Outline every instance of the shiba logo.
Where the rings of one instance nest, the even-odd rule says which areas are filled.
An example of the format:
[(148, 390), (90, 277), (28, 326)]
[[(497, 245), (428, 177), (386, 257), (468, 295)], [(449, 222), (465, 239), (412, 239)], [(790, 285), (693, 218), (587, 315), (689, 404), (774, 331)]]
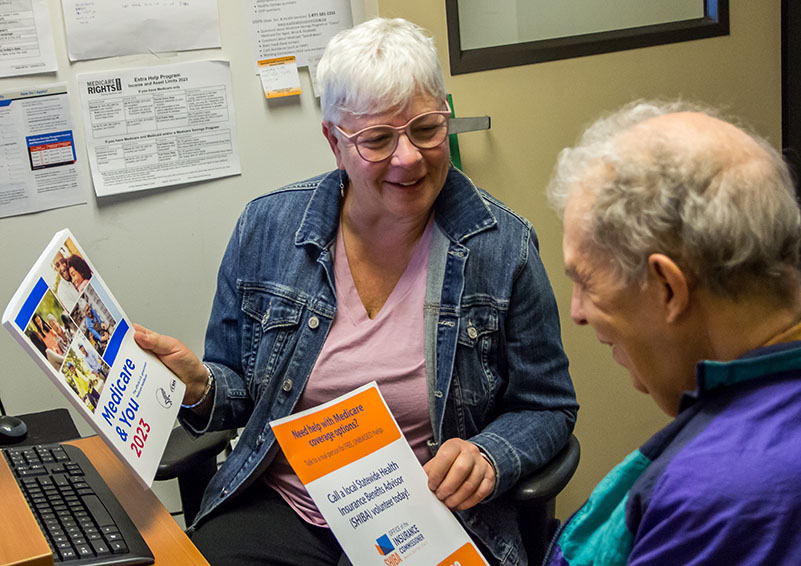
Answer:
[(395, 550), (395, 548), (386, 533), (376, 540), (376, 549), (382, 556), (386, 556), (390, 553)]

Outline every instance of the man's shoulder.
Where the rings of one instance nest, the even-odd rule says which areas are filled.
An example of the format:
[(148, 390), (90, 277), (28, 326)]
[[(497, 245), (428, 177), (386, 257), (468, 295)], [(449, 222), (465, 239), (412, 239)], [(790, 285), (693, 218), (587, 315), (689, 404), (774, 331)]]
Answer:
[(740, 387), (721, 396), (687, 423), (687, 428), (696, 428), (680, 449), (668, 455), (652, 485), (650, 505), (659, 504), (682, 506), (687, 509), (697, 507), (700, 513), (711, 507), (750, 505), (769, 513), (787, 497), (801, 509), (801, 473), (801, 419), (797, 419), (797, 409), (785, 400), (801, 397), (801, 379), (791, 378), (770, 380), (766, 383)]
[[(697, 413), (686, 425), (690, 441), (678, 434), (673, 440), (680, 446), (674, 450), (669, 446), (641, 476), (629, 495), (626, 508), (626, 521), (633, 536), (633, 549), (628, 561), (632, 564), (797, 564), (801, 558), (801, 531), (797, 527), (801, 517), (801, 424), (790, 403), (784, 402), (784, 408), (762, 403), (761, 395), (776, 396), (772, 388), (789, 384), (777, 382), (765, 387), (753, 387)], [(759, 407), (750, 412), (743, 407)], [(791, 385), (797, 391), (800, 383)]]

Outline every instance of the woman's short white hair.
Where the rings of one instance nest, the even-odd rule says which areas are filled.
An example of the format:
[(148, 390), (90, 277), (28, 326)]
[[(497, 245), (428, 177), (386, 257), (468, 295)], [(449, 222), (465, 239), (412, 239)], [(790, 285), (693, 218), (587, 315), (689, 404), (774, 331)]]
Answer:
[(444, 79), (433, 40), (427, 32), (420, 27), (403, 19), (375, 18), (339, 33), (328, 43), (317, 69), (317, 80), (321, 93), (321, 103), (324, 120), (336, 123), (344, 112), (358, 116), (402, 108), (411, 103), (416, 96), (423, 94), (444, 102), (446, 98)]
[(547, 190), (550, 203), (561, 217), (571, 196), (579, 190), (591, 200), (584, 222), (588, 244), (607, 255), (617, 274), (627, 283), (645, 282), (649, 254), (662, 253), (670, 257), (704, 287), (723, 296), (736, 297), (743, 292), (770, 292), (783, 298), (797, 289), (799, 274), (798, 268), (801, 245), (801, 218), (791, 175), (781, 155), (766, 141), (750, 132), (745, 132), (763, 150), (754, 152), (745, 163), (721, 164), (720, 159), (687, 150), (687, 141), (660, 132), (634, 143), (619, 143), (622, 134), (641, 122), (673, 112), (700, 112), (717, 118), (715, 110), (683, 102), (647, 102), (637, 101), (597, 121), (586, 130), (576, 146), (560, 151), (554, 174)]

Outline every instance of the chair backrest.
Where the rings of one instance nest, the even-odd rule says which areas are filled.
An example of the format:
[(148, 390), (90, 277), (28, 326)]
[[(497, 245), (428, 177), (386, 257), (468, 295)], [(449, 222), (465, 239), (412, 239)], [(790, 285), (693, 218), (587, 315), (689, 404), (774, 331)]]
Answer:
[(155, 476), (155, 480), (169, 480), (177, 477), (185, 524), (191, 525), (198, 511), (206, 487), (217, 470), (217, 456), (227, 448), (230, 442), (236, 435), (236, 429), (208, 433), (196, 438), (192, 437), (183, 427), (179, 426), (172, 431)]
[(567, 444), (554, 458), (543, 467), (520, 481), (515, 488), (514, 496), (518, 509), (518, 520), (530, 566), (535, 566), (541, 563), (559, 523), (555, 516), (555, 498), (563, 490), (574, 474), (580, 460), (580, 445), (576, 436), (572, 434)]

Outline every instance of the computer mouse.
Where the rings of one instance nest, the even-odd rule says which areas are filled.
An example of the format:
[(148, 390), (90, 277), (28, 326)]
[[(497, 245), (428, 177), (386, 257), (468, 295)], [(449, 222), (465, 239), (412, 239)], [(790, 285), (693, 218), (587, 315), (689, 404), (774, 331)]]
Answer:
[(16, 417), (8, 415), (0, 416), (0, 444), (8, 444), (18, 442), (24, 439), (27, 434), (27, 427), (23, 420)]

